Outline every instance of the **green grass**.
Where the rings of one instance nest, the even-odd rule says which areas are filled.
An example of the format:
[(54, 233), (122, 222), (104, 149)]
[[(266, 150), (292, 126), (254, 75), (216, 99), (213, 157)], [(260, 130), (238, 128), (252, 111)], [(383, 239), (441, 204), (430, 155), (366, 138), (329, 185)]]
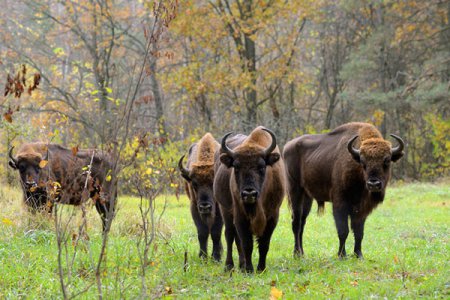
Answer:
[[(365, 237), (363, 244), (364, 261), (351, 257), (341, 261), (337, 257), (338, 239), (328, 203), (325, 215), (320, 217), (311, 212), (305, 231), (305, 257), (293, 259), (293, 237), (290, 227), (290, 214), (285, 201), (281, 210), (279, 223), (274, 233), (267, 259), (267, 269), (264, 273), (248, 275), (239, 271), (225, 272), (223, 263), (203, 262), (198, 257), (198, 245), (195, 228), (189, 214), (187, 198), (166, 197), (168, 206), (158, 227), (158, 236), (152, 247), (152, 262), (147, 268), (146, 282), (149, 298), (172, 297), (183, 299), (236, 298), (269, 299), (272, 286), (283, 293), (283, 299), (313, 298), (350, 299), (373, 298), (450, 298), (449, 238), (450, 234), (450, 184), (426, 184), (419, 183), (390, 186), (384, 203), (375, 210), (366, 223)], [(57, 250), (52, 220), (44, 216), (30, 216), (21, 205), (21, 193), (16, 190), (0, 186), (0, 298), (61, 298), (56, 256)], [(136, 235), (138, 231), (139, 217), (137, 199), (122, 197), (120, 201), (120, 207), (111, 233), (103, 284), (104, 298), (139, 298), (140, 292), (139, 261), (136, 248)], [(70, 293), (76, 293), (95, 281), (88, 250), (83, 250), (77, 257), (71, 280)], [(89, 242), (94, 258), (99, 251), (101, 235), (99, 218), (94, 208), (89, 211)], [(92, 298), (97, 296), (95, 285), (79, 298)], [(347, 243), (348, 252), (353, 249), (353, 237), (349, 236)], [(188, 266), (184, 271), (184, 254), (187, 250)], [(78, 209), (66, 208), (66, 217), (72, 212), (77, 213)], [(80, 221), (78, 217), (73, 220), (73, 232)], [(158, 206), (162, 207), (164, 199), (158, 198)], [(257, 251), (254, 251), (254, 264), (257, 259)]]

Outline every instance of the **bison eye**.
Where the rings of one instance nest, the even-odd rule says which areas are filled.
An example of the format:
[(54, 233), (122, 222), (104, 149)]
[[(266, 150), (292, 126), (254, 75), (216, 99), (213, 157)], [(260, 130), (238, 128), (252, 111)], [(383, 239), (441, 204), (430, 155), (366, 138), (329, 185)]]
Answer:
[(19, 165), (19, 170), (20, 172), (24, 172), (26, 168), (24, 165)]

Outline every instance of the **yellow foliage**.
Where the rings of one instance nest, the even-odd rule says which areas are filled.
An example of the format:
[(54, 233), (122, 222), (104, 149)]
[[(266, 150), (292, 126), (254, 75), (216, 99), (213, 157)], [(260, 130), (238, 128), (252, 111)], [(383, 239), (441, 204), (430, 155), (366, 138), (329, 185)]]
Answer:
[(14, 224), (13, 221), (8, 218), (4, 217), (2, 219), (2, 223), (6, 225), (12, 226)]

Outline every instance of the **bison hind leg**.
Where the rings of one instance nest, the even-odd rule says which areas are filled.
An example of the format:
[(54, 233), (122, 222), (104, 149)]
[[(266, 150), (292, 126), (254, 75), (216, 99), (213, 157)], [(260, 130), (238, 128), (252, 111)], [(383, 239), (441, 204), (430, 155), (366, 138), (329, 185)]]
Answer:
[(306, 221), (311, 209), (312, 203), (312, 198), (309, 197), (304, 190), (299, 188), (289, 196), (293, 198), (291, 198), (292, 214), (292, 228), (294, 235), (295, 239), (294, 252), (294, 256), (300, 256), (304, 255), (303, 244), (303, 234)]

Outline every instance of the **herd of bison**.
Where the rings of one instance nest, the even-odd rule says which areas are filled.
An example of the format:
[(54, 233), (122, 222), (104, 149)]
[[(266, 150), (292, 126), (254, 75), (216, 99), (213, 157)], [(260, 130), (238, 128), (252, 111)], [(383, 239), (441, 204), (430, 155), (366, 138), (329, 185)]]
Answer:
[[(281, 152), (278, 146), (275, 134), (270, 130), (261, 126), (256, 128), (248, 135), (228, 133), (218, 142), (210, 133), (206, 133), (200, 140), (189, 148), (187, 162), (181, 157), (177, 166), (184, 180), (186, 192), (190, 200), (190, 210), (197, 230), (201, 257), (207, 257), (207, 240), (210, 235), (213, 245), (212, 258), (220, 262), (223, 249), (221, 241), (222, 229), (224, 224), (227, 248), (225, 265), (228, 270), (234, 268), (232, 252), (234, 241), (238, 252), (240, 269), (253, 273), (252, 255), (255, 236), (258, 243), (259, 255), (257, 271), (266, 269), (266, 259), (272, 234), (278, 222), (280, 207), (286, 192), (292, 215), (292, 230), (295, 238), (294, 255), (303, 255), (303, 233), (307, 217), (311, 209), (313, 198), (318, 202), (319, 212), (323, 211), (325, 201), (332, 201), (332, 208), (339, 239), (338, 257), (346, 256), (345, 244), (349, 231), (349, 222), (355, 238), (354, 252), (359, 258), (363, 257), (361, 246), (366, 218), (377, 205), (382, 203), (390, 176), (391, 162), (395, 162), (403, 156), (404, 142), (399, 136), (391, 135), (396, 141), (394, 148), (372, 124), (355, 122), (342, 125), (325, 134), (307, 134), (289, 141)], [(117, 186), (110, 180), (111, 160), (106, 153), (92, 149), (74, 151), (55, 144), (37, 143), (22, 144), (14, 156), (12, 147), (9, 152), (10, 166), (19, 171), (25, 202), (31, 211), (43, 210), (51, 212), (54, 203), (78, 205), (88, 198), (92, 198), (103, 222), (103, 229), (107, 230), (107, 220), (114, 208), (117, 195)]]

